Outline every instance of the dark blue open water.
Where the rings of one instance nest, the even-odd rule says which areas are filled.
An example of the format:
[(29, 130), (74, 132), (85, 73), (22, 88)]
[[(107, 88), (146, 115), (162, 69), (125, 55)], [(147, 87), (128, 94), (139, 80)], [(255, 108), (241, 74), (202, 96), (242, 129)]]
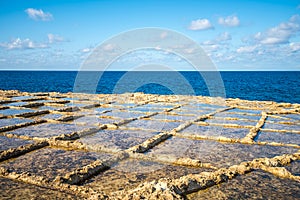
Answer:
[[(282, 102), (300, 103), (300, 71), (295, 72), (221, 72), (221, 76), (225, 87), (226, 97), (237, 98), (252, 100), (268, 100)], [(62, 92), (72, 92), (77, 74), (75, 71), (0, 71), (0, 89), (5, 90), (16, 90), (32, 92), (49, 92), (53, 91)], [(137, 92), (160, 94), (187, 94), (181, 81), (177, 80), (175, 74), (178, 72), (131, 72), (125, 83), (117, 86), (122, 88), (123, 93), (128, 88), (128, 92), (133, 92), (127, 87), (132, 85), (137, 86), (135, 90)], [(113, 93), (116, 85), (122, 81), (122, 77), (126, 77), (126, 72), (110, 72), (103, 73), (96, 89), (96, 93)], [(199, 72), (179, 72), (193, 89), (195, 95), (211, 96), (209, 90)], [(156, 80), (148, 77), (156, 77), (161, 83), (166, 82), (165, 86), (156, 82), (143, 83), (141, 80)], [(93, 76), (99, 72), (83, 72)], [(89, 78), (87, 78), (85, 87), (88, 87)], [(178, 89), (174, 92), (174, 88)], [(220, 87), (218, 84), (216, 87)], [(209, 81), (214, 82), (214, 80)]]

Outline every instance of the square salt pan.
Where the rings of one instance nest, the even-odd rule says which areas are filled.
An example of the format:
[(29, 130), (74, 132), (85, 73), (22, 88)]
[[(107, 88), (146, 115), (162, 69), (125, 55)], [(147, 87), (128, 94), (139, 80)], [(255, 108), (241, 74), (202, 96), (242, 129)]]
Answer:
[(244, 175), (238, 176), (231, 180), (214, 186), (198, 192), (187, 195), (187, 200), (211, 199), (212, 197), (215, 199), (279, 199), (292, 200), (299, 199), (300, 195), (299, 194), (300, 182), (292, 181), (288, 179), (282, 179), (275, 176), (271, 174), (261, 171), (255, 171)]
[(220, 118), (211, 118), (213, 119), (208, 119), (204, 121), (204, 122), (216, 124), (236, 124), (242, 126), (254, 126), (258, 123), (255, 121), (239, 120), (227, 120)]
[(43, 187), (39, 187), (31, 184), (24, 183), (22, 182), (4, 178), (0, 178), (0, 199), (45, 199), (49, 200), (66, 199), (74, 200), (75, 199), (82, 199), (73, 195), (62, 192), (55, 190), (48, 189)]
[(39, 118), (47, 120), (48, 119), (55, 120), (60, 118), (64, 116), (65, 115), (59, 114), (48, 114), (40, 116), (39, 117)]
[(247, 115), (247, 113), (250, 114), (255, 114), (260, 115), (262, 111), (260, 110), (249, 110), (243, 109), (235, 108), (229, 111), (234, 112), (246, 113)]
[(121, 119), (109, 118), (102, 118), (98, 116), (84, 116), (86, 117), (81, 117), (72, 121), (74, 122), (72, 123), (77, 124), (81, 124), (94, 126), (94, 125), (111, 124), (116, 123), (120, 121), (121, 121)]
[(175, 128), (179, 126), (182, 123), (178, 122), (168, 122), (157, 120), (135, 120), (123, 126), (124, 127), (130, 128), (145, 129), (160, 131), (170, 131)]
[(211, 112), (212, 111), (196, 110), (192, 110), (194, 109), (189, 110), (185, 109), (175, 109), (177, 110), (173, 110), (172, 113), (174, 113), (178, 115), (184, 115), (195, 116), (195, 118), (199, 116), (207, 114)]
[(87, 136), (83, 138), (79, 139), (79, 141), (88, 146), (89, 149), (94, 150), (101, 149), (99, 148), (103, 147), (114, 150), (124, 150), (136, 145), (137, 145), (154, 136), (157, 132), (140, 131), (126, 130), (102, 130), (92, 135)]
[(11, 102), (13, 103), (5, 104), (3, 105), (5, 106), (22, 106), (27, 104), (27, 102)]
[(26, 123), (30, 122), (34, 122), (33, 121), (32, 119), (24, 118), (10, 118), (8, 119), (0, 119), (0, 127), (2, 127), (14, 125)]
[(150, 119), (168, 120), (184, 121), (188, 121), (196, 119), (196, 117), (194, 116), (178, 115), (170, 115), (166, 113), (162, 114), (160, 114), (152, 116)]
[(300, 131), (300, 124), (298, 125), (282, 124), (274, 123), (270, 123), (266, 122), (262, 128), (265, 129), (270, 129), (285, 130), (291, 130)]
[(261, 115), (247, 115), (245, 112), (245, 114), (233, 112), (219, 112), (221, 113), (217, 113), (213, 116), (216, 117), (231, 118), (247, 119), (250, 120), (256, 120), (258, 121), (261, 117)]
[(58, 136), (62, 134), (68, 134), (72, 133), (76, 131), (81, 131), (88, 127), (82, 126), (78, 126), (74, 124), (67, 124), (59, 123), (61, 124), (51, 123), (44, 123), (42, 124), (34, 125), (18, 129), (8, 132), (9, 133), (21, 136), (38, 137), (42, 138), (46, 138), (56, 136)]
[(136, 118), (141, 117), (147, 115), (144, 113), (131, 112), (125, 111), (111, 111), (113, 112), (110, 112), (106, 113), (100, 115), (102, 116), (109, 116), (117, 118), (127, 119), (132, 118)]
[(137, 112), (144, 112), (148, 113), (159, 112), (163, 112), (164, 110), (163, 108), (155, 107), (147, 107), (141, 106), (139, 107), (135, 107), (130, 109), (130, 111)]
[(34, 96), (16, 96), (11, 98), (13, 100), (25, 100), (37, 98)]
[(63, 176), (67, 173), (90, 164), (98, 159), (103, 160), (101, 159), (106, 159), (110, 157), (110, 154), (102, 153), (98, 153), (75, 151), (68, 151), (57, 149), (48, 148), (44, 148), (26, 154), (21, 156), (14, 159), (9, 160), (0, 165), (5, 168), (17, 173), (28, 172), (32, 173), (39, 176), (42, 176), (50, 180), (54, 180), (57, 175)]
[(170, 165), (154, 162), (148, 161), (144, 161), (129, 159), (121, 162), (117, 164), (107, 171), (103, 172), (98, 175), (87, 181), (84, 185), (93, 189), (97, 191), (103, 191), (107, 193), (114, 191), (123, 190), (127, 190), (135, 188), (140, 184), (144, 182), (149, 182), (163, 178), (178, 178), (185, 175), (189, 174), (198, 173), (205, 171), (209, 171), (208, 169), (198, 168), (191, 168), (179, 166)]
[(300, 134), (292, 133), (282, 133), (276, 132), (260, 131), (258, 135), (257, 141), (266, 142), (275, 142), (289, 144), (295, 144), (300, 146)]
[(190, 134), (192, 134), (204, 136), (220, 137), (235, 138), (239, 138), (239, 139), (243, 138), (249, 133), (249, 129), (239, 128), (225, 128), (221, 126), (201, 126), (194, 124), (179, 132), (185, 134), (185, 133)]
[(246, 145), (234, 143), (223, 143), (207, 140), (192, 140), (183, 138), (173, 137), (156, 146), (147, 153), (152, 156), (161, 156), (174, 158), (178, 158), (187, 157), (193, 159), (197, 159), (201, 161), (206, 163), (210, 163), (217, 167), (228, 167), (235, 164), (238, 164), (244, 161), (250, 161), (256, 158), (267, 157), (272, 157), (286, 153), (294, 153), (298, 150), (292, 148), (284, 147), (280, 147), (260, 145)]
[(3, 109), (5, 110), (0, 110), (0, 115), (3, 114), (1, 115), (7, 116), (20, 114), (30, 112), (35, 112), (35, 110), (29, 109)]
[(284, 117), (282, 118), (287, 118), (287, 120), (291, 121), (300, 122), (300, 115), (294, 114), (288, 114), (286, 115), (275, 115), (277, 116)]
[(196, 103), (192, 104), (184, 106), (182, 107), (194, 107), (194, 109), (198, 109), (197, 108), (201, 110), (215, 110), (223, 108), (227, 108), (227, 106), (218, 105), (212, 104), (199, 103)]
[(7, 150), (11, 148), (16, 148), (20, 146), (34, 143), (33, 141), (29, 140), (23, 140), (15, 138), (8, 138), (4, 136), (0, 136), (0, 152), (5, 151), (3, 150)]

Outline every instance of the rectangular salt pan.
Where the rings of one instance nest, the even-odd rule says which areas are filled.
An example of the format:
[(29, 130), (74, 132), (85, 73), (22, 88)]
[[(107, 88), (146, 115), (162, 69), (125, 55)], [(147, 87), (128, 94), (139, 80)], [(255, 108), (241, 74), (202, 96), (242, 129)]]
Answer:
[(244, 137), (249, 133), (249, 129), (239, 128), (225, 128), (221, 126), (202, 126), (195, 124), (192, 125), (182, 130), (180, 133), (194, 135), (198, 135), (210, 137), (221, 137), (234, 138), (238, 138), (240, 139)]
[(238, 176), (231, 180), (197, 192), (187, 195), (187, 200), (210, 199), (213, 197), (217, 197), (219, 199), (286, 199), (292, 200), (300, 198), (299, 192), (300, 183), (292, 180), (279, 178), (269, 173), (264, 172), (260, 170), (261, 171), (254, 171), (250, 173), (240, 176)]
[(5, 110), (0, 110), (0, 114), (4, 115), (5, 116), (20, 114), (30, 112), (35, 112), (35, 110), (29, 109), (3, 109)]
[(80, 117), (80, 118), (73, 120), (74, 124), (80, 124), (93, 125), (110, 124), (117, 123), (123, 119), (107, 118), (103, 118), (96, 115), (96, 116), (91, 115), (91, 116)]
[(28, 104), (27, 103), (27, 102), (12, 102), (14, 103), (4, 104), (4, 106), (18, 106), (16, 107), (21, 106)]
[(108, 193), (112, 191), (125, 190), (131, 189), (136, 187), (140, 184), (147, 181), (148, 182), (162, 178), (178, 178), (181, 176), (189, 174), (198, 173), (205, 171), (209, 171), (208, 169), (198, 168), (191, 168), (179, 166), (176, 166), (147, 161), (129, 159), (121, 162), (117, 164), (110, 169), (94, 177), (85, 183), (84, 186), (87, 186), (97, 191), (103, 191)]
[(7, 119), (3, 118), (5, 119), (0, 119), (0, 127), (10, 126), (20, 124), (31, 122), (33, 122), (33, 120), (32, 119), (24, 118), (9, 118)]
[(300, 124), (298, 125), (282, 124), (274, 123), (270, 123), (266, 122), (262, 128), (265, 129), (270, 129), (285, 130), (291, 130), (300, 131)]
[(161, 114), (155, 115), (150, 118), (151, 119), (167, 120), (185, 121), (187, 121), (196, 119), (196, 117), (194, 116), (178, 115), (170, 115), (167, 113), (163, 113)]
[(182, 123), (176, 122), (169, 122), (157, 120), (135, 120), (123, 126), (129, 128), (145, 129), (147, 130), (147, 129), (159, 131), (170, 131), (175, 128), (179, 126)]
[(130, 118), (136, 118), (141, 117), (147, 115), (144, 113), (131, 112), (125, 111), (111, 111), (113, 112), (108, 112), (100, 115), (103, 116), (109, 116), (117, 118), (129, 119)]
[(220, 118), (211, 118), (213, 119), (208, 119), (204, 121), (204, 122), (216, 124), (235, 124), (243, 126), (254, 126), (258, 123), (255, 121), (239, 120), (227, 120)]
[(49, 189), (44, 187), (39, 187), (32, 184), (29, 184), (22, 182), (4, 178), (0, 178), (0, 199), (46, 199), (50, 200), (59, 199), (67, 199), (71, 200), (82, 199), (70, 194), (68, 194), (60, 191), (54, 190)]
[(245, 119), (250, 120), (256, 120), (258, 121), (261, 117), (261, 115), (250, 115), (234, 112), (219, 112), (221, 113), (217, 113), (213, 116), (216, 117), (231, 118)]
[(201, 161), (206, 163), (210, 163), (217, 167), (228, 167), (235, 164), (238, 164), (244, 161), (250, 161), (256, 158), (265, 157), (272, 157), (286, 153), (294, 153), (298, 150), (286, 147), (267, 146), (261, 145), (246, 145), (235, 143), (222, 143), (213, 141), (205, 140), (192, 140), (183, 138), (173, 137), (150, 150), (147, 154), (154, 156), (160, 157), (160, 156), (172, 158), (172, 159), (177, 158), (187, 157), (193, 159), (197, 159)]
[(79, 141), (88, 146), (89, 149), (97, 150), (102, 148), (100, 147), (104, 147), (108, 149), (115, 150), (124, 150), (136, 145), (137, 145), (154, 136), (157, 132), (138, 131), (126, 130), (102, 130), (92, 135), (87, 136), (83, 138), (79, 139)]
[(292, 133), (282, 133), (276, 132), (260, 131), (258, 135), (257, 141), (268, 142), (275, 142), (280, 143), (293, 144), (300, 145), (300, 134)]
[(74, 124), (66, 124), (60, 123), (62, 124), (50, 123), (43, 123), (45, 124), (34, 125), (18, 129), (14, 130), (15, 131), (8, 132), (16, 135), (23, 136), (35, 137), (46, 138), (54, 136), (58, 136), (62, 134), (68, 134), (72, 133), (76, 131), (81, 131), (88, 127), (82, 126), (77, 126)]
[(26, 154), (14, 159), (9, 160), (0, 165), (5, 168), (17, 173), (28, 172), (32, 173), (39, 176), (43, 176), (49, 180), (53, 180), (57, 175), (64, 176), (66, 173), (74, 171), (75, 169), (83, 167), (90, 164), (98, 159), (107, 159), (111, 155), (103, 153), (98, 153), (75, 151), (68, 151), (64, 150), (47, 148), (43, 148)]
[(11, 148), (16, 148), (23, 145), (26, 145), (34, 143), (33, 141), (29, 140), (23, 140), (15, 138), (9, 138), (4, 136), (0, 136), (0, 152), (5, 151), (3, 150), (7, 150)]

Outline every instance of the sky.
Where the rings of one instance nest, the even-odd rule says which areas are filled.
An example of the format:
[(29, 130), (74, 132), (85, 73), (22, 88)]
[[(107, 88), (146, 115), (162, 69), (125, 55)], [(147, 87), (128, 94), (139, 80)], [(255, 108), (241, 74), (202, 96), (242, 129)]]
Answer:
[[(64, 0), (0, 0), (0, 70), (80, 70), (81, 66), (93, 51), (97, 47), (110, 38), (129, 30), (153, 27), (175, 31), (195, 41), (209, 57), (219, 71), (237, 71), (268, 70), (273, 71), (300, 70), (300, 0), (294, 0), (194, 0), (170, 1), (166, 0), (129, 0), (123, 1), (119, 0)], [(155, 50), (137, 50), (119, 58), (112, 65), (117, 70), (128, 70), (130, 66), (157, 62), (175, 66), (176, 70), (189, 70), (184, 66), (188, 64), (176, 55), (171, 54)]]

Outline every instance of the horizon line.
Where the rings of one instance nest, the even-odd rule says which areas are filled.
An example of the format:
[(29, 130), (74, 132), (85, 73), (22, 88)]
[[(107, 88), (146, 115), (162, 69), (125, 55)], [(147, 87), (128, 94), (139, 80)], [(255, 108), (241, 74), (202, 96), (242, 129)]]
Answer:
[[(0, 71), (38, 71), (61, 72), (101, 72), (125, 72), (198, 72), (200, 71), (192, 70), (150, 70), (140, 70), (142, 71), (136, 70), (107, 70), (103, 71), (99, 70), (75, 70), (61, 69), (63, 70), (56, 69), (52, 70), (48, 69), (0, 69)], [(300, 72), (300, 68), (299, 70), (203, 70), (200, 72)]]

